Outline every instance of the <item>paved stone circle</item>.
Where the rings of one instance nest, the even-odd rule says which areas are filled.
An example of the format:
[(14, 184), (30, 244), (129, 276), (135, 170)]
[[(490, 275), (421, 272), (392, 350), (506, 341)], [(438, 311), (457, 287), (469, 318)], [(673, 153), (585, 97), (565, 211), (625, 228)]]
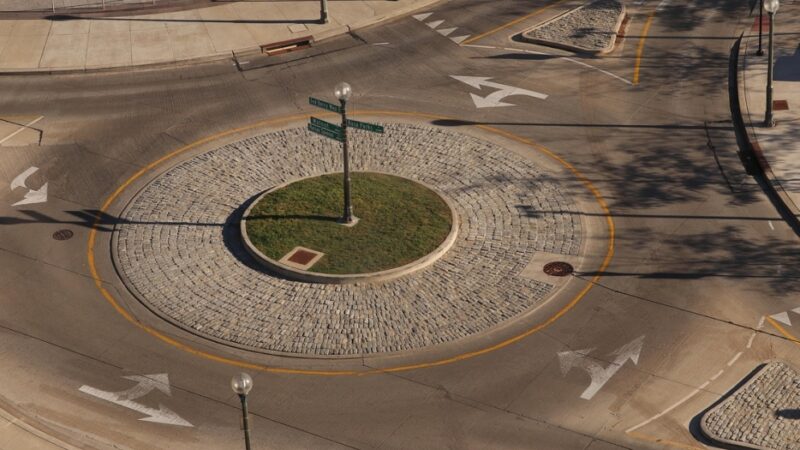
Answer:
[(430, 267), (401, 278), (382, 283), (335, 285), (295, 282), (263, 272), (242, 247), (237, 228), (243, 205), (269, 187), (303, 177), (342, 171), (340, 144), (299, 128), (276, 131), (232, 143), (183, 161), (153, 180), (130, 202), (117, 226), (113, 243), (115, 264), (122, 279), (137, 298), (163, 317), (201, 335), (248, 348), (309, 356), (373, 354), (417, 349), (474, 335), (514, 318), (541, 302), (554, 289), (552, 285), (518, 276), (537, 251), (577, 256), (581, 245), (581, 226), (575, 205), (564, 195), (553, 177), (541, 171), (533, 162), (495, 144), (466, 135), (428, 126), (386, 123), (384, 135), (352, 130), (351, 167), (355, 170), (391, 173), (427, 184), (448, 198), (460, 220), (458, 238), (450, 251)]
[(747, 448), (779, 450), (797, 450), (800, 446), (800, 373), (788, 364), (778, 361), (772, 361), (766, 365), (744, 385), (728, 398), (714, 408), (705, 413), (701, 421), (703, 432), (715, 441)]

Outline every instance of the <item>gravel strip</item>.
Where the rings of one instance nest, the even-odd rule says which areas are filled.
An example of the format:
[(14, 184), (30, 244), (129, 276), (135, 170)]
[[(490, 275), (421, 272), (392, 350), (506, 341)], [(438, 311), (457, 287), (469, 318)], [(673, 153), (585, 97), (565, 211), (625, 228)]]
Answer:
[(621, 2), (614, 0), (598, 0), (587, 5), (579, 7), (531, 29), (522, 34), (523, 39), (536, 43), (565, 48), (572, 50), (590, 52), (609, 52), (613, 47), (621, 20), (624, 13), (624, 7)]

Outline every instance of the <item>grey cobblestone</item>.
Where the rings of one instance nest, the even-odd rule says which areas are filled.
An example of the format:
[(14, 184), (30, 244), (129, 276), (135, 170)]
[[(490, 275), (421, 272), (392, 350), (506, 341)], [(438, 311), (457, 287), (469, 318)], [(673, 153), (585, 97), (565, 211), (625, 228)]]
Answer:
[(710, 438), (726, 443), (751, 448), (779, 450), (800, 450), (800, 373), (790, 366), (782, 362), (776, 361), (769, 363), (763, 368), (747, 383), (728, 398), (704, 415), (702, 419), (703, 430)]
[(341, 150), (337, 144), (298, 128), (274, 132), (232, 143), (180, 163), (151, 182), (128, 206), (116, 231), (116, 265), (125, 283), (139, 299), (164, 316), (202, 334), (245, 346), (273, 351), (312, 355), (352, 355), (409, 350), (447, 342), (487, 330), (532, 308), (549, 294), (553, 286), (518, 276), (537, 250), (577, 256), (580, 246), (580, 222), (574, 206), (554, 182), (533, 163), (494, 144), (436, 128), (413, 125), (387, 124), (385, 136), (353, 130), (352, 170), (389, 172), (428, 184), (449, 198), (461, 220), (458, 238), (452, 249), (431, 267), (402, 278), (378, 284), (346, 285), (309, 284), (281, 279), (258, 270), (240, 245), (235, 212), (244, 202), (270, 187), (296, 178), (341, 171)]

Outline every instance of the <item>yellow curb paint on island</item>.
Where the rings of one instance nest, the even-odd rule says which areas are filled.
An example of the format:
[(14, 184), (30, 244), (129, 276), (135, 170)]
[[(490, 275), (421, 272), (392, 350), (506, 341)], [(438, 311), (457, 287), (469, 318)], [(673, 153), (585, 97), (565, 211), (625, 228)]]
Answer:
[[(104, 285), (97, 270), (94, 253), (98, 227), (112, 203), (134, 182), (145, 174), (166, 161), (187, 151), (221, 138), (257, 128), (288, 123), (309, 118), (311, 114), (297, 114), (258, 122), (212, 135), (177, 149), (147, 165), (132, 175), (109, 196), (95, 215), (88, 239), (87, 256), (91, 275), (97, 288), (105, 299), (121, 316), (134, 325), (154, 337), (185, 352), (216, 362), (253, 370), (272, 373), (329, 376), (358, 376), (397, 372), (440, 366), (472, 358), (503, 348), (521, 340), (549, 326), (576, 306), (599, 280), (613, 258), (615, 241), (615, 227), (609, 208), (600, 193), (586, 177), (572, 165), (545, 147), (530, 140), (500, 129), (485, 125), (475, 125), (480, 129), (491, 132), (530, 146), (543, 153), (569, 170), (592, 194), (602, 210), (608, 227), (608, 243), (606, 255), (596, 273), (580, 292), (561, 309), (543, 322), (517, 335), (493, 345), (474, 351), (464, 353), (448, 358), (415, 364), (359, 371), (355, 370), (316, 370), (296, 369), (258, 364), (218, 355), (199, 349), (170, 337), (150, 326), (140, 321), (125, 310)], [(373, 115), (422, 118), (428, 120), (454, 120), (453, 118), (422, 113), (373, 110), (353, 111), (352, 115)], [(334, 113), (324, 113), (319, 116), (331, 115)]]
[(641, 60), (644, 48), (644, 44), (652, 22), (657, 11), (653, 11), (649, 16), (644, 25), (641, 34), (637, 47), (636, 54), (634, 72), (632, 83), (635, 85), (639, 84)]

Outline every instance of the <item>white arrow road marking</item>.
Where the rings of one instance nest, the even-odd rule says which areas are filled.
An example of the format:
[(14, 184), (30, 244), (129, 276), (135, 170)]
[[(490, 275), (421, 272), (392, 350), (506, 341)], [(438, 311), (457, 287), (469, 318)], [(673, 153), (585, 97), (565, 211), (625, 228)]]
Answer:
[(40, 116), (37, 118), (25, 125), (20, 127), (19, 129), (0, 140), (0, 145), (11, 139), (17, 135), (30, 127), (44, 118), (44, 116)]
[(458, 44), (459, 44), (471, 36), (472, 35), (462, 35), (464, 36), (460, 36), (451, 38), (452, 41)]
[(425, 13), (419, 14), (412, 16), (414, 18), (418, 20), (419, 21), (423, 21), (432, 15), (434, 13), (430, 12), (432, 13)]
[(451, 27), (453, 28), (449, 28), (437, 30), (438, 33), (444, 36), (447, 36), (457, 29), (457, 27)]
[(799, 307), (792, 309), (792, 311), (798, 314), (800, 314), (800, 307)]
[(580, 398), (590, 400), (629, 359), (636, 365), (643, 345), (645, 335), (643, 335), (624, 345), (610, 354), (617, 357), (605, 368), (598, 362), (587, 357), (594, 349), (560, 352), (558, 354), (561, 372), (565, 377), (572, 367), (577, 367), (583, 369), (590, 375), (591, 383), (581, 394)]
[(193, 427), (193, 425), (159, 402), (159, 409), (152, 408), (133, 401), (133, 400), (144, 396), (155, 389), (171, 396), (168, 374), (154, 374), (152, 375), (122, 377), (137, 382), (136, 386), (125, 391), (117, 392), (103, 391), (87, 385), (80, 386), (79, 390), (87, 394), (133, 410), (148, 416), (138, 420), (180, 426)]
[(42, 203), (47, 201), (47, 188), (48, 184), (46, 183), (36, 191), (26, 186), (26, 180), (34, 173), (39, 170), (38, 167), (32, 166), (27, 169), (22, 173), (13, 179), (11, 183), (11, 191), (19, 187), (28, 189), (28, 191), (25, 195), (24, 199), (13, 204), (12, 206), (16, 206), (29, 204)]
[(775, 320), (785, 324), (789, 326), (792, 326), (790, 319), (787, 312), (782, 312), (769, 316)]
[(516, 95), (524, 95), (545, 100), (548, 96), (545, 94), (489, 81), (491, 77), (452, 76), (451, 77), (478, 89), (484, 86), (499, 89), (486, 97), (481, 97), (474, 94), (470, 94), (474, 103), (477, 108), (511, 106), (515, 106), (513, 104), (502, 102), (505, 97)]

